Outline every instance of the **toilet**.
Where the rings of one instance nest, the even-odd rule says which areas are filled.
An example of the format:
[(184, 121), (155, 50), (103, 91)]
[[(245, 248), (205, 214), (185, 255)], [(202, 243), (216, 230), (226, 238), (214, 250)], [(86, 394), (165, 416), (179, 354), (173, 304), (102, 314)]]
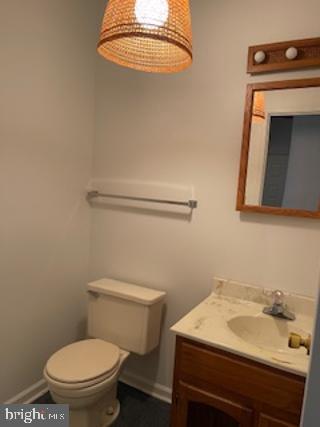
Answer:
[(87, 284), (89, 298), (88, 305), (88, 339), (68, 345), (52, 355), (46, 364), (44, 374), (51, 395), (54, 401), (59, 404), (68, 404), (70, 409), (70, 427), (107, 427), (114, 423), (120, 411), (120, 405), (117, 399), (117, 382), (123, 366), (131, 352), (140, 355), (146, 355), (159, 345), (162, 310), (165, 296), (164, 292), (154, 290), (110, 279), (103, 279)]

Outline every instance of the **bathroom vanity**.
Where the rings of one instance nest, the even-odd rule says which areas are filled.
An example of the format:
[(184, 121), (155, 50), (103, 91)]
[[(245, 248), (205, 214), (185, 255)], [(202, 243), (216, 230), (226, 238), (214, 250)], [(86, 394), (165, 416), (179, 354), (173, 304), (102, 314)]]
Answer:
[(268, 304), (270, 298), (266, 292), (260, 289), (216, 280), (214, 293), (171, 328), (177, 334), (171, 427), (299, 427), (304, 389), (309, 360), (306, 349), (293, 350), (287, 347), (288, 335), (294, 331), (301, 334), (308, 333), (312, 327), (313, 299), (293, 296), (287, 296), (288, 306), (295, 311), (297, 317), (296, 321), (287, 321), (262, 314), (264, 303)]
[(212, 347), (181, 337), (177, 337), (173, 403), (172, 427), (195, 427), (199, 426), (208, 427), (295, 427), (299, 425), (305, 382), (304, 378), (272, 368)]

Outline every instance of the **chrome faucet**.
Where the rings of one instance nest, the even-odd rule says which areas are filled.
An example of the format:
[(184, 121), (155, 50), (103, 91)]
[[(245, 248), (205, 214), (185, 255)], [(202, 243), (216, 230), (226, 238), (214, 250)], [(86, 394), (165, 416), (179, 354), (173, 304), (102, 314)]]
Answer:
[(286, 304), (284, 302), (284, 298), (285, 298), (284, 294), (281, 290), (277, 290), (272, 293), (272, 297), (273, 301), (271, 306), (266, 307), (263, 309), (263, 313), (269, 315), (280, 318), (292, 321), (296, 319), (296, 317), (294, 313), (290, 312), (287, 308)]

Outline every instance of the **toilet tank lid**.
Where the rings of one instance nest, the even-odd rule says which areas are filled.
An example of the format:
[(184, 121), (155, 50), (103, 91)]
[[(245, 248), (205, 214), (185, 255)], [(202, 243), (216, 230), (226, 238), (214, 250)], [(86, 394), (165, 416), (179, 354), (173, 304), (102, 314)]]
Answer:
[(100, 294), (108, 295), (128, 300), (145, 305), (152, 305), (164, 299), (166, 295), (165, 292), (139, 286), (108, 278), (103, 279), (99, 280), (89, 283), (87, 287), (89, 291), (96, 292)]

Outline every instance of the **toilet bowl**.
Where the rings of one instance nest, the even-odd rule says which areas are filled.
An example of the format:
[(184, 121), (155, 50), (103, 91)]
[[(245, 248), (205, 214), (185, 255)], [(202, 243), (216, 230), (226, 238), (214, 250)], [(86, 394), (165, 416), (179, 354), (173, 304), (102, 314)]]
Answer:
[(165, 294), (166, 293), (110, 279), (103, 279), (88, 284), (89, 301), (88, 306), (88, 339), (68, 345), (54, 353), (47, 362), (43, 373), (53, 400), (59, 404), (68, 404), (70, 411), (70, 427), (107, 427), (114, 423), (120, 411), (120, 405), (117, 399), (117, 384), (123, 365), (131, 352), (144, 356), (158, 346), (160, 337), (161, 316)]
[(128, 357), (129, 353), (110, 343), (97, 339), (89, 339), (72, 344), (60, 350), (49, 359), (44, 370), (44, 376), (48, 384), (49, 390), (55, 402), (61, 404), (68, 404), (70, 409), (70, 424), (82, 427), (106, 427), (112, 424), (119, 414), (120, 406), (116, 397), (118, 380), (123, 364)]

